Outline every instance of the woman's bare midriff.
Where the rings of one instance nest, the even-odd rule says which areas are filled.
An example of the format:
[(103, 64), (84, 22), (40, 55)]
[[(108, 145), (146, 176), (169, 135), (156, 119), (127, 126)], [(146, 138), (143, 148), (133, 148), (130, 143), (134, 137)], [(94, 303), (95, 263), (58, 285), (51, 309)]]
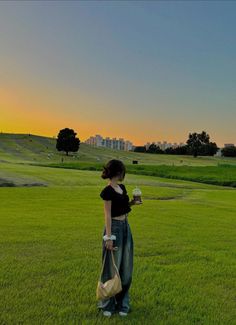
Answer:
[(127, 216), (128, 218), (128, 213), (125, 214), (111, 218), (113, 219), (120, 220), (124, 220)]

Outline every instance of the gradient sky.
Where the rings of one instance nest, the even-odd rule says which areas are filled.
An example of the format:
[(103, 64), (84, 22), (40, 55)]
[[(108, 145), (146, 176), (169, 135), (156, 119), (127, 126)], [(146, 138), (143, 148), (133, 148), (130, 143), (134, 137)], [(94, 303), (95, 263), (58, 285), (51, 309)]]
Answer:
[(91, 135), (100, 134), (105, 137), (122, 137), (132, 141), (136, 146), (155, 141), (186, 142), (189, 132), (200, 132), (204, 130), (210, 134), (210, 138), (220, 146), (226, 143), (236, 143), (236, 36), (236, 2), (226, 1), (136, 1), (129, 2), (69, 1), (32, 1), (0, 2), (0, 132), (31, 133), (41, 135), (56, 136), (61, 128), (68, 127), (73, 128), (82, 142)]

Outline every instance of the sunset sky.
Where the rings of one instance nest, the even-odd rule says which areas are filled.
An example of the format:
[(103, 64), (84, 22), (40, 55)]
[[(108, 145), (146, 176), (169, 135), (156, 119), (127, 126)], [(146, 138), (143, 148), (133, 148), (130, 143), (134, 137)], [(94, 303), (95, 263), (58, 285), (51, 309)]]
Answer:
[(236, 2), (226, 1), (136, 1), (103, 1), (57, 1), (16, 1), (4, 2), (0, 1), (0, 131), (14, 133), (28, 133), (50, 136), (57, 136), (59, 130), (65, 127), (73, 128), (82, 142), (94, 134), (127, 139), (138, 145), (154, 141), (186, 142), (189, 132), (200, 132), (204, 130), (210, 134), (211, 140), (221, 146), (225, 143), (236, 143), (236, 41), (235, 37), (236, 25)]

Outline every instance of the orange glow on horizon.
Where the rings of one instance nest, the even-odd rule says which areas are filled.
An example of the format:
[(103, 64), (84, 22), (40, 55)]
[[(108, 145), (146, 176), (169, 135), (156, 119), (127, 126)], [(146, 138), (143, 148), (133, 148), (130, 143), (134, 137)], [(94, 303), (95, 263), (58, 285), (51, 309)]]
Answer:
[[(96, 114), (92, 120), (88, 115), (83, 116), (83, 112), (68, 113), (66, 111), (57, 111), (57, 102), (52, 102), (51, 110), (45, 108), (47, 104), (47, 98), (43, 100), (39, 95), (35, 98), (36, 94), (26, 95), (26, 91), (12, 89), (0, 88), (0, 97), (1, 119), (0, 131), (6, 133), (29, 133), (37, 135), (52, 137), (56, 137), (60, 130), (66, 127), (73, 128), (82, 142), (92, 136), (99, 134), (103, 137), (120, 138), (131, 141), (133, 145), (140, 146), (148, 142), (166, 141), (172, 143), (185, 143), (188, 137), (189, 132), (195, 132), (195, 130), (189, 131), (185, 135), (172, 132), (172, 137), (167, 136), (172, 130), (165, 127), (156, 132), (157, 126), (148, 120), (141, 122), (135, 120), (131, 129), (131, 123), (128, 119), (122, 122), (122, 126), (118, 123), (109, 123), (101, 118), (100, 114)], [(86, 102), (83, 106), (89, 110), (90, 105)], [(211, 141), (215, 141), (219, 145), (223, 145), (215, 139), (211, 137)], [(179, 126), (182, 132), (185, 126)], [(184, 140), (176, 140), (181, 138)], [(81, 114), (83, 118), (79, 117)]]

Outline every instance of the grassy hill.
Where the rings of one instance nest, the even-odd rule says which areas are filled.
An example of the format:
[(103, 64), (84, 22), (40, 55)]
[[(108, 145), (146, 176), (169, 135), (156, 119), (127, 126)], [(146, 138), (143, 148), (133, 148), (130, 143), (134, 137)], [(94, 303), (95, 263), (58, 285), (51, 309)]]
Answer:
[[(194, 158), (191, 156), (183, 156), (159, 154), (153, 154), (130, 152), (98, 147), (93, 147), (85, 143), (81, 143), (79, 151), (68, 156), (63, 152), (56, 151), (56, 139), (52, 138), (27, 134), (6, 134), (2, 133), (0, 136), (0, 163), (17, 163), (30, 164), (42, 166), (86, 170), (94, 170), (101, 171), (104, 163), (111, 159), (121, 159), (125, 164), (127, 169), (127, 173), (153, 176), (157, 177), (172, 178), (198, 182), (236, 187), (236, 158), (210, 157), (200, 157)], [(19, 184), (19, 178), (12, 175), (3, 170), (4, 164), (0, 170), (0, 186), (14, 186)], [(31, 181), (24, 183), (24, 177), (20, 182), (21, 184), (40, 185), (41, 183)], [(131, 164), (133, 160), (138, 160), (138, 165)]]
[(25, 163), (30, 162), (40, 163), (41, 162), (61, 162), (62, 156), (65, 162), (73, 162), (77, 161), (88, 162), (99, 162), (103, 163), (113, 158), (120, 159), (126, 163), (131, 164), (133, 160), (138, 160), (139, 164), (152, 165), (158, 165), (162, 164), (169, 165), (208, 166), (218, 165), (219, 163), (236, 164), (236, 158), (208, 157), (200, 157), (194, 158), (189, 156), (166, 155), (129, 152), (106, 148), (96, 148), (84, 143), (81, 143), (79, 151), (76, 153), (70, 153), (69, 158), (62, 152), (58, 152), (56, 149), (56, 139), (37, 135), (22, 134), (0, 133), (0, 161), (21, 162)]

